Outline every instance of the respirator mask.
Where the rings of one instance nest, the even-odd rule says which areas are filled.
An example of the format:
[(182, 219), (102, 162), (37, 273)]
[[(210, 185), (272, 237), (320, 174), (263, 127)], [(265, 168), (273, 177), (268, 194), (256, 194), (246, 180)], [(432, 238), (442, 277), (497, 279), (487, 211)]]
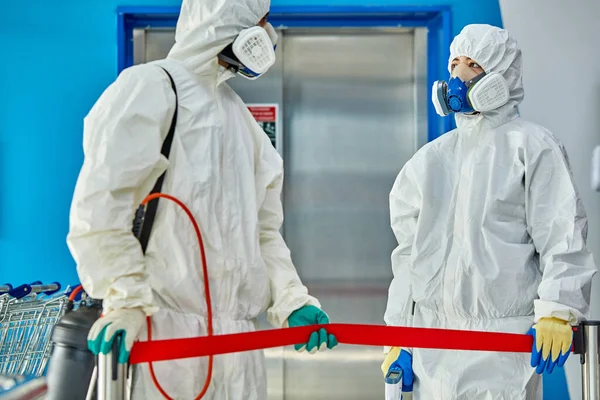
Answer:
[(219, 55), (219, 59), (225, 62), (240, 75), (251, 80), (255, 80), (267, 71), (276, 62), (275, 52), (278, 36), (271, 24), (267, 23), (264, 27), (256, 26), (241, 31), (234, 41), (223, 50)]
[(490, 73), (483, 72), (478, 74), (466, 65), (461, 63), (455, 67), (448, 82), (442, 81), (435, 81), (432, 88), (432, 99), (437, 113), (441, 116), (447, 116), (452, 112), (469, 114), (469, 113), (490, 111), (498, 108), (509, 102), (510, 94), (508, 84), (502, 75), (494, 72)]

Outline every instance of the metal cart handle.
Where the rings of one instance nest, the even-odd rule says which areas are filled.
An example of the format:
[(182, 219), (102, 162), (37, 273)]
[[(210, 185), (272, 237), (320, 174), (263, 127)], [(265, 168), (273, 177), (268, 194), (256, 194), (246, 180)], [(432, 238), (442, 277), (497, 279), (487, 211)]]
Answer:
[(13, 286), (12, 285), (7, 283), (8, 284), (0, 285), (0, 294), (4, 294), (10, 292), (13, 288)]
[(54, 293), (58, 292), (61, 288), (61, 284), (58, 282), (54, 282), (50, 284), (42, 284), (42, 283), (38, 281), (40, 283), (34, 283), (30, 284), (33, 293), (42, 293), (48, 295), (54, 294)]

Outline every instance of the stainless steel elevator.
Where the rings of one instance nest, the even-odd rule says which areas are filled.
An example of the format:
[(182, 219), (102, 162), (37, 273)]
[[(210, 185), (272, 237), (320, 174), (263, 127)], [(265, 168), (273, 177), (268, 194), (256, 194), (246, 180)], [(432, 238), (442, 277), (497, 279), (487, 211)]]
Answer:
[[(387, 298), (387, 289), (392, 278), (390, 258), (395, 242), (389, 223), (388, 195), (396, 176), (404, 164), (427, 139), (426, 34), (424, 29), (337, 29), (279, 29), (278, 62), (268, 73), (256, 81), (248, 81), (240, 77), (229, 82), (247, 104), (279, 104), (279, 125), (276, 145), (284, 160), (285, 168), (284, 206), (285, 220), (283, 232), (300, 276), (334, 322), (382, 324)], [(382, 399), (384, 395), (382, 376), (379, 367), (383, 357), (381, 348), (340, 346), (333, 351), (315, 355), (298, 354), (289, 348), (266, 350), (270, 400), (319, 399)], [(152, 29), (134, 30), (134, 64), (164, 58), (174, 41), (173, 29)], [(265, 322), (261, 320), (261, 328), (269, 329)]]

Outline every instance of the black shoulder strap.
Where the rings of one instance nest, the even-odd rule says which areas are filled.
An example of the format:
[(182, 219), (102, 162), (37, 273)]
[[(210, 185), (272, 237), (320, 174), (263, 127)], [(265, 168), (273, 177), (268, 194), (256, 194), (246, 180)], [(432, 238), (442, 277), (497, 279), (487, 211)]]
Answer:
[[(133, 227), (133, 231), (135, 235), (139, 240), (142, 247), (142, 251), (145, 253), (147, 248), (154, 220), (157, 210), (159, 199), (155, 199), (147, 204), (147, 210), (144, 210), (144, 206), (140, 206), (136, 212)], [(176, 86), (174, 80), (167, 70), (161, 67), (167, 74), (171, 83), (171, 86), (175, 94), (176, 101), (175, 108), (170, 128), (161, 150), (162, 155), (168, 159), (176, 128), (178, 112), (178, 98)], [(166, 173), (166, 170), (159, 178), (150, 194), (158, 193), (161, 191)]]

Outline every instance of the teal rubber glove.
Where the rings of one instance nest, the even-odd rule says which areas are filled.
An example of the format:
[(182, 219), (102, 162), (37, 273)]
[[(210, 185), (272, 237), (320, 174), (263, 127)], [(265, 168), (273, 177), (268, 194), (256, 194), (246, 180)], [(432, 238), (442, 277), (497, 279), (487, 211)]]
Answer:
[(145, 320), (145, 313), (140, 309), (125, 309), (115, 310), (110, 312), (96, 321), (90, 330), (88, 337), (88, 347), (94, 355), (103, 354), (108, 354), (112, 349), (114, 340), (118, 338), (118, 363), (125, 364), (128, 362), (130, 352), (134, 342), (137, 338)]
[[(289, 327), (299, 327), (304, 326), (329, 324), (329, 319), (326, 313), (314, 306), (304, 306), (290, 314), (288, 321)], [(310, 337), (307, 343), (303, 344), (298, 344), (294, 346), (296, 351), (301, 352), (307, 350), (311, 355), (318, 351), (325, 351), (327, 348), (332, 349), (338, 345), (338, 342), (335, 336), (327, 333), (326, 329), (322, 328), (317, 331), (311, 333)]]

